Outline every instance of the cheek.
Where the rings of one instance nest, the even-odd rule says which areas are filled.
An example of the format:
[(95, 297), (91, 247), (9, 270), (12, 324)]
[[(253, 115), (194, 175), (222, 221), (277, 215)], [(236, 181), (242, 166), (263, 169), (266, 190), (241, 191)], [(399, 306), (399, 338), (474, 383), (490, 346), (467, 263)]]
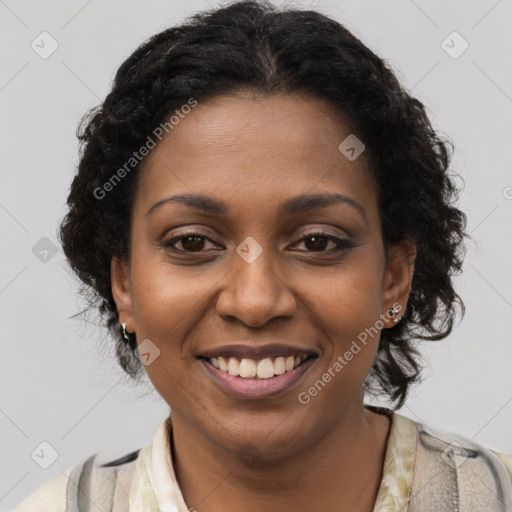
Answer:
[(132, 268), (132, 297), (135, 320), (139, 331), (143, 330), (146, 337), (165, 338), (172, 335), (178, 336), (178, 331), (185, 328), (188, 322), (197, 320), (194, 317), (198, 308), (198, 302), (205, 293), (205, 282), (199, 278), (194, 278), (189, 270), (177, 267), (173, 268), (169, 263), (161, 261), (160, 257), (153, 256), (153, 261), (148, 258), (134, 258)]
[[(147, 374), (160, 394), (165, 393), (165, 388), (175, 388), (181, 384), (176, 376), (183, 373), (182, 340), (188, 328), (187, 320), (193, 308), (192, 291), (188, 288), (181, 285), (179, 281), (166, 274), (166, 268), (160, 264), (151, 264), (146, 261), (134, 258), (132, 266), (132, 293), (133, 313), (136, 326), (139, 351)], [(149, 363), (145, 361), (143, 353), (146, 348), (151, 355)]]
[(326, 380), (334, 380), (328, 387), (333, 388), (343, 381), (345, 387), (348, 381), (356, 385), (364, 380), (374, 361), (379, 343), (383, 323), (380, 319), (381, 312), (381, 269), (369, 258), (359, 255), (351, 264), (342, 268), (329, 279), (323, 279), (309, 285), (310, 303), (314, 310), (312, 317), (318, 324), (329, 343), (322, 371), (330, 374), (324, 376)]
[(327, 275), (305, 280), (303, 284), (302, 294), (324, 324), (330, 326), (334, 335), (342, 338), (357, 335), (360, 330), (373, 325), (379, 317), (381, 304), (381, 277), (379, 268), (362, 254), (358, 254), (349, 264), (340, 266), (338, 270), (332, 271)]
[[(346, 410), (349, 403), (362, 387), (374, 363), (378, 348), (380, 337), (380, 324), (376, 324), (379, 318), (379, 314), (372, 299), (372, 294), (364, 295), (360, 294), (323, 311), (321, 327), (328, 342), (325, 346), (327, 351), (324, 355), (322, 363), (309, 387), (300, 390), (303, 394), (299, 396), (300, 403), (310, 402), (313, 407), (317, 409), (317, 414), (321, 414), (332, 419), (336, 418), (340, 411)], [(326, 410), (326, 403), (331, 405)]]

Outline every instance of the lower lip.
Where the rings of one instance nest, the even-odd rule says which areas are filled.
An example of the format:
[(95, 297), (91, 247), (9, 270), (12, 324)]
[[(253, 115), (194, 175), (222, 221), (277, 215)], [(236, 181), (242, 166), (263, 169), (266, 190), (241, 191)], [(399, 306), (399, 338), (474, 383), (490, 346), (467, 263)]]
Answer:
[(214, 367), (209, 360), (204, 359), (200, 359), (200, 361), (213, 379), (223, 390), (236, 397), (247, 399), (258, 399), (274, 397), (279, 395), (284, 392), (297, 383), (317, 358), (310, 358), (294, 369), (288, 372), (267, 379), (249, 378), (244, 378), (235, 376)]

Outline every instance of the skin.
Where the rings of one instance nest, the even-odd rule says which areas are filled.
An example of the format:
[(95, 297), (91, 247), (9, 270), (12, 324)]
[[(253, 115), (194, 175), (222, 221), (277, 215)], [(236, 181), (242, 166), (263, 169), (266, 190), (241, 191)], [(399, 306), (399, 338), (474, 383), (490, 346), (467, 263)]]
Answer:
[[(379, 488), (390, 425), (388, 418), (364, 408), (362, 386), (376, 357), (380, 332), (305, 406), (298, 401), (298, 394), (309, 389), (349, 348), (354, 340), (398, 302), (404, 310), (410, 292), (416, 248), (409, 241), (390, 249), (386, 267), (376, 192), (364, 154), (350, 162), (337, 147), (352, 132), (328, 102), (310, 96), (294, 94), (259, 97), (247, 93), (220, 97), (198, 105), (146, 156), (134, 204), (131, 222), (132, 244), (129, 262), (112, 259), (112, 289), (121, 322), (126, 322), (128, 332), (136, 332), (138, 343), (148, 338), (160, 349), (160, 355), (145, 368), (153, 385), (172, 410), (173, 440), (172, 454), (177, 478), (187, 506), (200, 511), (261, 511), (271, 503), (274, 511), (372, 511)], [(214, 383), (196, 356), (203, 350), (241, 341), (260, 345), (275, 341), (315, 349), (320, 355), (298, 383), (279, 396), (258, 401), (231, 397)], [(289, 197), (322, 192), (343, 194), (359, 202), (367, 219), (353, 206), (341, 203), (291, 216), (277, 215), (278, 206)], [(206, 214), (178, 203), (167, 203), (146, 217), (146, 213), (157, 201), (179, 193), (199, 193), (224, 201), (231, 210), (225, 215)], [(186, 252), (179, 256), (161, 244), (189, 227), (206, 237), (195, 243), (177, 240), (173, 248)], [(259, 258), (248, 264), (235, 250), (250, 235), (263, 248)], [(335, 243), (326, 239), (319, 249), (307, 235), (319, 231), (352, 242), (353, 246), (335, 253)], [(383, 328), (392, 328), (394, 323), (386, 317)]]

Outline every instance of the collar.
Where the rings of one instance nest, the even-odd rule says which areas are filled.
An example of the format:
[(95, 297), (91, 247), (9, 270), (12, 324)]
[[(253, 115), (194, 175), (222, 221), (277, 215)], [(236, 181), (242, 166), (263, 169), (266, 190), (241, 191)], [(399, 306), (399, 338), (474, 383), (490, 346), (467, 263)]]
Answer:
[(170, 416), (164, 420), (159, 425), (152, 442), (141, 449), (135, 466), (129, 500), (130, 507), (128, 512), (190, 512), (185, 503), (175, 475), (174, 468), (171, 458), (171, 448), (170, 443), (172, 427)]
[[(161, 422), (156, 431), (153, 441), (141, 449), (135, 467), (129, 496), (130, 512), (190, 512), (185, 503), (177, 481), (171, 457), (170, 439), (172, 430), (171, 416)], [(414, 421), (389, 409), (366, 405), (364, 406), (378, 413), (390, 415), (391, 425), (387, 444), (382, 478), (373, 512), (384, 512), (390, 510), (407, 510), (410, 496), (416, 451), (417, 428)]]
[(416, 423), (412, 420), (389, 409), (371, 406), (365, 406), (375, 412), (389, 415), (391, 419), (391, 426), (387, 444), (383, 469), (383, 475), (373, 512), (383, 512), (391, 510), (407, 511), (409, 503), (412, 485), (414, 465), (416, 457), (417, 427)]

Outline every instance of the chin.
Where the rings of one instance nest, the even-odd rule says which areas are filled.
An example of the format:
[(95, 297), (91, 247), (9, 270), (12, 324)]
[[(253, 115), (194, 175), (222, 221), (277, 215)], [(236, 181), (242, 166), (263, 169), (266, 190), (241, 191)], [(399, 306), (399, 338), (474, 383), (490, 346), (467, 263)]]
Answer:
[(308, 437), (304, 429), (305, 425), (303, 421), (295, 422), (292, 418), (280, 415), (276, 417), (273, 413), (272, 418), (263, 419), (264, 414), (260, 413), (257, 418), (250, 419), (247, 423), (242, 421), (234, 423), (231, 419), (219, 420), (219, 426), (225, 425), (225, 429), (216, 434), (220, 434), (215, 441), (225, 449), (236, 454), (240, 457), (251, 459), (266, 459), (271, 460), (279, 458), (288, 453), (296, 453), (296, 443), (303, 437)]

